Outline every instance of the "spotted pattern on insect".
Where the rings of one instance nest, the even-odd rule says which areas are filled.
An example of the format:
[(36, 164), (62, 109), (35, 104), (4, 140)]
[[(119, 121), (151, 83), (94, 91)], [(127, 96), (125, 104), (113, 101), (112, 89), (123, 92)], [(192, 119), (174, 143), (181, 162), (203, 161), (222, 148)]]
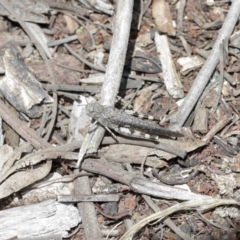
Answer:
[(148, 115), (144, 114), (129, 110), (126, 110), (126, 114), (127, 113), (133, 116), (137, 117), (141, 119), (147, 119), (156, 121), (160, 121), (160, 118), (157, 118), (151, 115)]
[(87, 104), (86, 109), (87, 114), (100, 124), (107, 129), (112, 129), (120, 134), (140, 138), (145, 138), (153, 140), (157, 140), (158, 136), (175, 137), (182, 136), (182, 134), (178, 132), (173, 131), (164, 128), (157, 125), (132, 116), (122, 111), (110, 106), (104, 106), (96, 102), (92, 102)]
[(121, 127), (117, 128), (116, 128), (113, 130), (123, 135), (130, 136), (134, 137), (139, 138), (147, 139), (156, 141), (160, 138), (158, 136), (150, 135), (151, 134), (144, 133), (140, 131), (135, 130), (130, 128), (131, 129)]

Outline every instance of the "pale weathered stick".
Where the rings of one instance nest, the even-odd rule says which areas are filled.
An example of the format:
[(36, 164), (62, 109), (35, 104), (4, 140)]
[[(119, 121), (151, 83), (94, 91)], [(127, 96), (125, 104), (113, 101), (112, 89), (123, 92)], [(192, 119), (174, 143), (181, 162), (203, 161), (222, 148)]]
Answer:
[[(121, 0), (119, 2), (118, 0), (117, 11), (114, 26), (114, 30), (111, 48), (108, 63), (104, 80), (101, 92), (101, 104), (108, 106), (113, 106), (115, 102), (115, 98), (117, 95), (121, 81), (128, 43), (131, 23), (132, 17), (133, 1), (131, 0), (127, 1)], [(82, 159), (86, 152), (91, 153), (96, 152), (101, 142), (105, 132), (103, 128), (99, 126), (94, 133), (88, 133), (79, 152), (79, 156), (78, 160), (77, 167), (79, 167)]]
[(176, 115), (172, 119), (173, 127), (172, 125), (171, 129), (177, 129), (183, 125), (196, 104), (217, 65), (219, 60), (220, 49), (220, 45), (224, 39), (229, 38), (232, 32), (239, 17), (240, 13), (240, 0), (236, 0), (231, 2), (232, 3), (222, 27), (220, 31), (217, 39), (211, 52), (211, 53), (200, 71), (197, 76), (181, 107)]
[[(78, 208), (82, 219), (84, 230), (85, 235), (85, 239), (89, 240), (94, 239), (98, 240), (102, 239), (102, 235), (101, 233), (99, 224), (97, 219), (96, 212), (95, 208), (92, 202), (79, 202), (77, 205)], [(86, 176), (83, 177), (75, 179), (74, 184), (75, 194), (78, 195), (85, 194), (87, 195), (92, 194), (90, 185), (89, 180), (90, 179)], [(78, 169), (75, 169), (74, 173), (78, 173)]]
[(209, 131), (207, 135), (206, 134), (202, 140), (206, 142), (208, 142), (213, 138), (215, 134), (228, 124), (232, 119), (232, 117), (227, 115), (228, 116), (224, 116), (220, 121), (218, 121), (216, 125), (212, 127), (210, 131)]
[(161, 35), (155, 31), (155, 35), (154, 40), (156, 45), (157, 51), (160, 55), (159, 58), (161, 62), (163, 73), (164, 83), (169, 94), (174, 98), (181, 98), (184, 96), (183, 87), (180, 79), (175, 68), (170, 49), (167, 36), (165, 35)]

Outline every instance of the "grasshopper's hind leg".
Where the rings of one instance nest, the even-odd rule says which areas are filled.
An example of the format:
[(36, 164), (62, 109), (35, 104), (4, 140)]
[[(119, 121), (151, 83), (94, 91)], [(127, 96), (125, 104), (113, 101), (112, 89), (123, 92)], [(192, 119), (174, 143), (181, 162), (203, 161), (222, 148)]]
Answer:
[(121, 135), (128, 136), (134, 138), (146, 139), (149, 140), (158, 141), (159, 137), (155, 135), (151, 135), (134, 129), (132, 129), (121, 127), (115, 127), (117, 128), (113, 128), (115, 132), (117, 132)]

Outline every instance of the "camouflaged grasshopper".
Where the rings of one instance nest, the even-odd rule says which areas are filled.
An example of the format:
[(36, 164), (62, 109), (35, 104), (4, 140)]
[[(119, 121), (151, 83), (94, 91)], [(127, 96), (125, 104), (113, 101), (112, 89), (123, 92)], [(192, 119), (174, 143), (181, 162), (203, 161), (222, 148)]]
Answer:
[[(159, 136), (172, 137), (176, 137), (183, 136), (181, 133), (170, 130), (159, 126), (151, 122), (140, 119), (128, 114), (123, 111), (110, 106), (104, 106), (96, 102), (92, 102), (87, 104), (86, 109), (88, 116), (92, 118), (106, 129), (110, 131), (111, 129), (118, 133), (122, 135), (138, 138), (148, 139), (156, 141), (158, 140)], [(143, 118), (145, 117), (149, 119), (155, 119), (154, 117), (140, 114), (136, 114)]]

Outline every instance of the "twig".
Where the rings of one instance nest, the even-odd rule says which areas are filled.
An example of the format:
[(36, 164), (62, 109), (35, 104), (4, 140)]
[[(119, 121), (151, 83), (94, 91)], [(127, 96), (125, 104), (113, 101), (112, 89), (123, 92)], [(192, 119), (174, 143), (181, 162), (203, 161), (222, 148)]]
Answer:
[[(106, 238), (107, 239), (112, 236), (112, 237), (117, 236), (112, 234), (117, 227), (123, 223), (121, 222), (118, 223), (108, 232), (109, 233), (105, 235), (107, 235)], [(103, 231), (102, 232), (103, 234)]]
[(208, 133), (209, 134), (205, 135), (203, 139), (202, 140), (206, 142), (209, 142), (217, 132), (227, 125), (232, 119), (232, 117), (231, 117), (227, 115), (228, 116), (225, 116), (213, 127), (211, 129)]
[(71, 35), (73, 36), (68, 36), (64, 38), (56, 40), (51, 41), (47, 43), (48, 47), (52, 47), (66, 43), (77, 40), (78, 39), (78, 35)]
[(177, 23), (177, 30), (178, 34), (181, 34), (183, 31), (183, 19), (184, 11), (186, 3), (186, 0), (182, 0), (178, 3), (180, 3), (179, 6), (178, 10)]
[(123, 69), (125, 62), (126, 55), (128, 44), (131, 23), (132, 19), (133, 1), (131, 0), (126, 1), (122, 0), (118, 2), (116, 17), (114, 26), (114, 30), (111, 48), (105, 76), (102, 88), (101, 95), (101, 104), (108, 106), (114, 106), (116, 96), (118, 92), (122, 77)]
[(232, 32), (239, 17), (240, 11), (240, 1), (236, 0), (231, 2), (232, 4), (229, 10), (223, 25), (220, 31), (217, 39), (211, 52), (211, 53), (202, 68), (198, 74), (196, 78), (181, 107), (177, 113), (172, 119), (173, 124), (172, 129), (177, 129), (183, 125), (196, 104), (203, 91), (209, 80), (213, 72), (214, 71), (219, 60), (220, 49), (219, 47), (221, 43), (225, 38), (229, 38)]
[(231, 136), (232, 135), (238, 135), (239, 133), (239, 131), (235, 130), (237, 131), (232, 131), (227, 134), (226, 134), (230, 127), (236, 123), (240, 118), (238, 113), (238, 116), (235, 117), (228, 126), (224, 128), (222, 132), (220, 133), (220, 137), (223, 138), (227, 138)]
[[(84, 231), (85, 235), (85, 239), (102, 239), (102, 235), (101, 233), (99, 224), (97, 220), (95, 207), (94, 207), (93, 203), (89, 202), (82, 202), (77, 204), (79, 210), (83, 221)], [(92, 194), (89, 179), (87, 176), (76, 179), (74, 182), (75, 194), (79, 195), (84, 194), (90, 195)], [(80, 171), (77, 169), (73, 172), (77, 173)]]
[(94, 86), (87, 86), (74, 85), (60, 84), (46, 84), (45, 86), (48, 91), (59, 91), (78, 92), (86, 92), (95, 93), (100, 91), (100, 86), (92, 85)]
[(61, 202), (97, 202), (110, 202), (114, 201), (118, 202), (120, 198), (120, 194), (94, 194), (90, 195), (58, 195), (58, 201)]
[(192, 192), (187, 192), (189, 191), (180, 188), (168, 186), (169, 185), (164, 185), (160, 183), (153, 182), (139, 177), (134, 177), (130, 183), (130, 186), (133, 191), (147, 195), (153, 196), (159, 198), (171, 199), (186, 200), (191, 200), (196, 199), (194, 200), (201, 199), (207, 199), (211, 197), (204, 195), (196, 194)]
[(180, 35), (179, 37), (185, 50), (187, 54), (187, 56), (191, 56), (192, 54), (192, 49), (189, 45), (184, 37), (185, 36)]
[(219, 82), (217, 91), (218, 97), (218, 98), (211, 110), (213, 114), (215, 112), (220, 101), (221, 97), (222, 90), (224, 81), (224, 75), (223, 77), (224, 69), (224, 52), (223, 43), (221, 43), (219, 47), (220, 47), (220, 64), (219, 69), (220, 67), (220, 73), (218, 82), (218, 84)]
[(88, 61), (82, 57), (74, 51), (73, 51), (69, 45), (65, 43), (64, 46), (72, 55), (85, 64), (91, 68), (92, 68), (99, 71), (104, 72), (105, 72), (105, 69), (103, 67), (97, 66)]

